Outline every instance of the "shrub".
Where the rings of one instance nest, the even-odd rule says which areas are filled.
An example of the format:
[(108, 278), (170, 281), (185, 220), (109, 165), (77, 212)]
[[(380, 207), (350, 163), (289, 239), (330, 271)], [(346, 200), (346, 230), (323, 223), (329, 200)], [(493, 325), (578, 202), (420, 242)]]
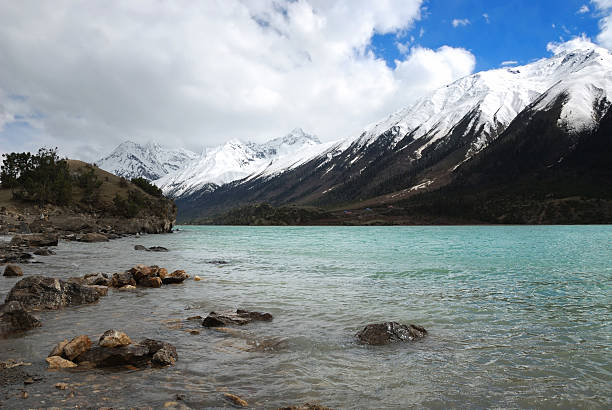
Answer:
[(145, 192), (153, 196), (158, 197), (162, 197), (163, 195), (162, 190), (156, 186), (152, 184), (147, 180), (144, 178), (140, 177), (138, 178), (134, 178), (130, 181), (140, 188)]

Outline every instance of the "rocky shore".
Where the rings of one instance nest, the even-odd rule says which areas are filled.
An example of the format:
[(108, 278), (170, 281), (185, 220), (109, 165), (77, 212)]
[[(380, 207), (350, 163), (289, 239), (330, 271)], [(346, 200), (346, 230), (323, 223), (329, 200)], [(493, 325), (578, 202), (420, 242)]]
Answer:
[[(103, 297), (114, 297), (111, 291), (118, 292), (141, 289), (162, 288), (184, 283), (188, 280), (201, 281), (198, 275), (189, 275), (183, 270), (169, 271), (161, 266), (140, 264), (123, 271), (91, 273), (76, 277), (59, 278), (28, 274), (27, 265), (23, 270), (18, 264), (30, 262), (33, 254), (52, 256), (59, 241), (68, 240), (87, 242), (107, 241), (113, 237), (96, 232), (73, 234), (50, 232), (34, 234), (15, 234), (9, 243), (0, 246), (0, 256), (5, 278), (19, 278), (0, 307), (0, 338), (10, 338), (17, 340), (28, 331), (45, 332), (45, 321), (36, 316), (42, 312), (95, 304)], [(94, 369), (114, 369), (111, 371), (160, 371), (165, 367), (175, 365), (179, 359), (180, 344), (148, 338), (135, 342), (125, 333), (116, 329), (100, 329), (98, 334), (73, 335), (57, 343), (43, 363), (8, 362), (0, 363), (1, 370), (0, 385), (11, 389), (20, 384), (37, 383), (45, 380), (45, 371), (69, 372), (73, 371), (88, 372)], [(206, 314), (191, 316), (185, 319), (178, 318), (165, 324), (167, 328), (184, 331), (193, 336), (201, 335), (211, 332), (226, 335), (228, 343), (247, 353), (264, 352), (269, 354), (285, 350), (288, 346), (283, 338), (264, 337), (252, 332), (274, 319), (271, 313), (240, 309), (211, 311)], [(397, 342), (410, 343), (424, 338), (428, 333), (424, 328), (414, 325), (406, 325), (395, 322), (369, 324), (356, 334), (346, 334), (346, 342), (376, 346)], [(222, 398), (233, 407), (250, 407), (248, 399), (229, 392), (222, 392)], [(315, 402), (281, 407), (288, 409), (328, 409)], [(134, 251), (157, 252), (169, 252), (166, 247), (135, 245)], [(189, 408), (180, 393), (175, 400), (163, 404), (170, 408)], [(77, 386), (58, 381), (53, 388), (61, 390), (66, 389), (74, 396)], [(210, 264), (227, 265), (225, 260), (210, 260)], [(30, 393), (24, 388), (20, 393), (25, 400)], [(29, 371), (30, 367), (39, 371)]]

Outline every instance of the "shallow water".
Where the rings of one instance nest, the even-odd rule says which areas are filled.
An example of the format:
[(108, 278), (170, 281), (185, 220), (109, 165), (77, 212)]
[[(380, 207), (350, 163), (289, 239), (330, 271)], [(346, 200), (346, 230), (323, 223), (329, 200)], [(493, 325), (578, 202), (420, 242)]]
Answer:
[[(612, 363), (610, 353), (612, 306), (612, 226), (540, 226), (536, 227), (183, 227), (180, 233), (121, 239), (101, 244), (61, 243), (55, 256), (37, 257), (43, 264), (24, 265), (24, 273), (66, 277), (89, 273), (122, 271), (138, 263), (157, 264), (170, 270), (181, 269), (204, 280), (130, 292), (112, 291), (97, 304), (38, 314), (44, 326), (16, 339), (0, 340), (0, 360), (19, 359), (29, 362), (46, 379), (23, 388), (1, 388), (4, 407), (143, 406), (161, 407), (182, 393), (185, 404), (194, 408), (230, 406), (222, 392), (236, 393), (254, 407), (270, 408), (313, 401), (335, 408), (464, 408), (507, 407), (612, 408)], [(95, 337), (110, 328), (122, 329), (135, 340), (148, 336), (175, 344), (180, 358), (174, 367), (141, 371), (44, 371), (44, 358), (57, 342), (83, 333)], [(423, 325), (431, 333), (422, 342), (373, 348), (356, 344), (353, 335), (367, 323), (387, 320)], [(233, 335), (201, 328), (197, 322), (179, 327), (173, 320), (229, 308), (241, 308), (273, 313), (273, 322), (248, 324)], [(166, 246), (169, 253), (133, 251), (134, 244)], [(0, 295), (2, 299), (18, 279), (0, 277)], [(56, 381), (67, 381), (72, 387), (64, 392), (52, 387)], [(185, 326), (201, 330), (199, 336), (185, 332)], [(21, 389), (30, 392), (26, 401), (17, 396)], [(209, 260), (228, 260), (228, 265), (209, 264)]]

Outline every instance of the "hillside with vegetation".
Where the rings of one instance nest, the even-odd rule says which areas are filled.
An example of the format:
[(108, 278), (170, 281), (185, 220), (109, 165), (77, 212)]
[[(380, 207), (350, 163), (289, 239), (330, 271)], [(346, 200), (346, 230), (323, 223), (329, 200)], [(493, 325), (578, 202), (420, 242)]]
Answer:
[(131, 181), (111, 174), (91, 164), (79, 161), (60, 158), (54, 149), (40, 149), (37, 154), (27, 153), (12, 153), (3, 155), (3, 161), (0, 171), (0, 233), (17, 232), (103, 232), (109, 234), (120, 234), (144, 232), (153, 233), (167, 232), (171, 230), (176, 218), (176, 207), (173, 202), (162, 195), (160, 190), (143, 178), (137, 178)]

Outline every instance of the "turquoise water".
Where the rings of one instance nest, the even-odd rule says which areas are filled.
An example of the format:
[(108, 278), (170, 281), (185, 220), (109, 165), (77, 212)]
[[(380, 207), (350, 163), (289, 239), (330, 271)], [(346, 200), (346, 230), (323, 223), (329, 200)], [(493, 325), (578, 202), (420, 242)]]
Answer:
[[(612, 226), (487, 227), (184, 227), (176, 234), (127, 238), (99, 245), (61, 243), (57, 256), (44, 258), (44, 265), (29, 265), (30, 272), (69, 277), (96, 271), (114, 272), (139, 263), (155, 263), (170, 269), (183, 269), (204, 279), (173, 287), (110, 294), (96, 305), (42, 314), (43, 328), (28, 333), (17, 346), (16, 340), (0, 341), (0, 355), (41, 361), (57, 340), (84, 332), (93, 337), (114, 326), (131, 335), (157, 337), (177, 345), (180, 359), (175, 368), (143, 372), (121, 372), (110, 377), (108, 372), (96, 372), (102, 393), (83, 395), (93, 403), (111, 395), (113, 405), (160, 405), (183, 391), (187, 404), (195, 408), (228, 406), (221, 393), (228, 391), (239, 395), (255, 407), (270, 408), (313, 401), (336, 408), (465, 408), (506, 407), (612, 408), (612, 362), (610, 358), (610, 337), (612, 333)], [(168, 325), (171, 320), (222, 309), (237, 307), (273, 313), (274, 322), (252, 324), (231, 335), (203, 329), (199, 335), (192, 335)], [(381, 347), (357, 345), (353, 335), (368, 323), (389, 320), (422, 325), (431, 333), (422, 342)], [(172, 252), (160, 254), (133, 251), (134, 244), (166, 246)], [(274, 348), (253, 352), (252, 346), (273, 341)], [(6, 278), (0, 290), (2, 298), (13, 284)], [(82, 378), (82, 373), (63, 373), (62, 377)], [(228, 261), (227, 266), (207, 263), (217, 259)]]

